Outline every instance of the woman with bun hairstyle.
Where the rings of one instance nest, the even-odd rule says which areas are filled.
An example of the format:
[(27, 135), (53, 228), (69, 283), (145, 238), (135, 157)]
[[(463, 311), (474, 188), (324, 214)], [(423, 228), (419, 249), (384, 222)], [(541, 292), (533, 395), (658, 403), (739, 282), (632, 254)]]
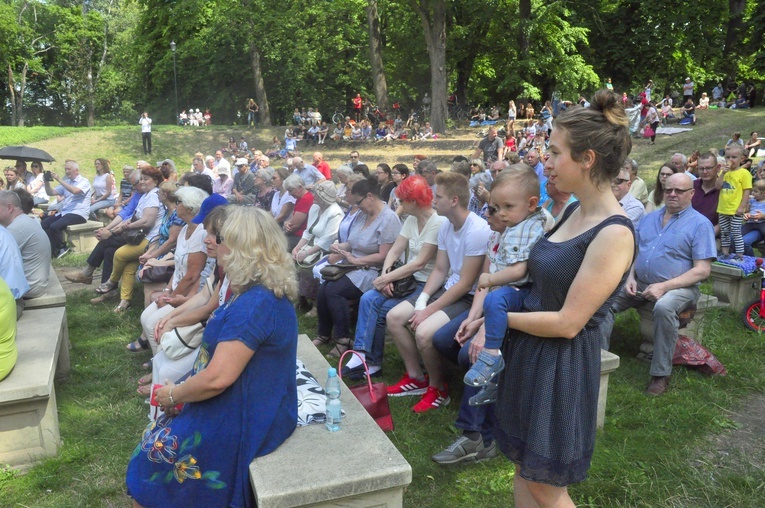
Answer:
[(516, 507), (574, 507), (566, 486), (585, 480), (594, 450), (600, 373), (600, 327), (617, 291), (624, 283), (633, 259), (635, 241), (632, 225), (610, 189), (610, 183), (617, 175), (631, 148), (628, 120), (623, 107), (613, 92), (602, 90), (597, 92), (588, 107), (573, 106), (556, 118), (550, 139), (550, 156), (545, 165), (549, 178), (561, 192), (573, 192), (580, 201), (569, 206), (557, 225), (533, 247), (527, 266), (533, 283), (522, 312), (508, 314), (509, 334), (502, 351), (506, 366), (499, 376), (496, 435), (500, 450), (515, 464), (514, 497)]

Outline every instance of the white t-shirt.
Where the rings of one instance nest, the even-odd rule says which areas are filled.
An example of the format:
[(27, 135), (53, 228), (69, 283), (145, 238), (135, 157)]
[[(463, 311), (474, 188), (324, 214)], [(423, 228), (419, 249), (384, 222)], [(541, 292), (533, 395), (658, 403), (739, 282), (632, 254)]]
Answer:
[(143, 217), (144, 209), (153, 207), (158, 209), (157, 217), (149, 232), (147, 233), (146, 238), (151, 239), (158, 235), (159, 231), (165, 212), (165, 208), (160, 202), (158, 196), (158, 189), (156, 188), (142, 195), (137, 204), (134, 214), (136, 219), (140, 219)]
[(271, 212), (274, 218), (278, 217), (280, 213), (283, 206), (288, 203), (296, 203), (296, 199), (288, 192), (284, 192), (281, 196), (280, 191), (276, 191), (272, 199)]
[[(491, 233), (490, 227), (486, 221), (471, 211), (459, 231), (455, 231), (453, 225), (447, 220), (441, 225), (438, 235), (438, 250), (446, 250), (451, 268), (451, 272), (443, 288), (447, 290), (460, 280), (460, 272), (462, 268), (463, 261), (466, 256), (482, 256), (486, 254), (488, 241)], [(469, 293), (474, 294), (475, 288), (475, 283)]]
[[(190, 237), (186, 239), (188, 224), (182, 228), (178, 236), (175, 253), (175, 269), (172, 284), (173, 291), (186, 274), (188, 270), (188, 256), (193, 253), (200, 252), (206, 253), (206, 248), (204, 244), (204, 240), (206, 236), (206, 231), (202, 225), (198, 225)], [(204, 279), (200, 283), (204, 285)]]
[[(426, 223), (421, 231), (419, 231), (416, 216), (409, 216), (405, 221), (399, 234), (408, 239), (409, 249), (409, 254), (406, 263), (413, 261), (418, 257), (424, 244), (438, 245), (438, 233), (446, 218), (433, 213)], [(435, 262), (435, 255), (421, 270), (414, 273), (416, 281), (425, 282), (434, 268)]]

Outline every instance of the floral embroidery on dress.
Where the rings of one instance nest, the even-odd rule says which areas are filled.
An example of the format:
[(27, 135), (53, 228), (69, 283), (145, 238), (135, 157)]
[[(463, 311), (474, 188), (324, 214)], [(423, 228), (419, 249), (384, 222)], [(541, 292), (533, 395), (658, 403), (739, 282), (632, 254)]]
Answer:
[(142, 450), (146, 452), (150, 461), (157, 463), (164, 461), (170, 464), (174, 464), (178, 445), (178, 441), (176, 436), (170, 435), (171, 427), (165, 427), (150, 435), (149, 438), (142, 443)]
[(197, 459), (190, 455), (186, 455), (178, 460), (174, 466), (174, 475), (178, 483), (182, 483), (187, 479), (201, 479), (202, 475), (197, 464)]

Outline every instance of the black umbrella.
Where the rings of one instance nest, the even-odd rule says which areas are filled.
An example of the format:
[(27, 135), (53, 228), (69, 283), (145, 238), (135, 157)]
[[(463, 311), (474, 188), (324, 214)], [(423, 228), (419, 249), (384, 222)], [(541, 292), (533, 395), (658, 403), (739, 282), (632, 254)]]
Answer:
[(52, 162), (56, 160), (45, 151), (37, 148), (26, 146), (7, 146), (0, 149), (0, 159), (48, 162)]

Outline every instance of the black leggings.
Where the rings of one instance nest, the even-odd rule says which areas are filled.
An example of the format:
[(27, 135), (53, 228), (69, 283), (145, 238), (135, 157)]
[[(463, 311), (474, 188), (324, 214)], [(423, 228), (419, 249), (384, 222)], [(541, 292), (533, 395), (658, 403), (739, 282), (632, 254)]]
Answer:
[(651, 123), (651, 128), (652, 128), (654, 133), (650, 138), (653, 143), (655, 140), (656, 133), (656, 129), (658, 128), (660, 122), (658, 121), (656, 121)]
[(87, 259), (87, 264), (96, 269), (103, 263), (102, 276), (101, 282), (104, 283), (109, 280), (113, 269), (113, 260), (115, 251), (127, 243), (119, 235), (111, 236), (104, 240), (99, 241)]
[(316, 301), (318, 318), (318, 335), (324, 337), (330, 337), (334, 326), (335, 338), (345, 338), (350, 337), (350, 321), (349, 300), (359, 299), (363, 294), (351, 281), (347, 276), (343, 276), (339, 280), (323, 282), (319, 287)]

